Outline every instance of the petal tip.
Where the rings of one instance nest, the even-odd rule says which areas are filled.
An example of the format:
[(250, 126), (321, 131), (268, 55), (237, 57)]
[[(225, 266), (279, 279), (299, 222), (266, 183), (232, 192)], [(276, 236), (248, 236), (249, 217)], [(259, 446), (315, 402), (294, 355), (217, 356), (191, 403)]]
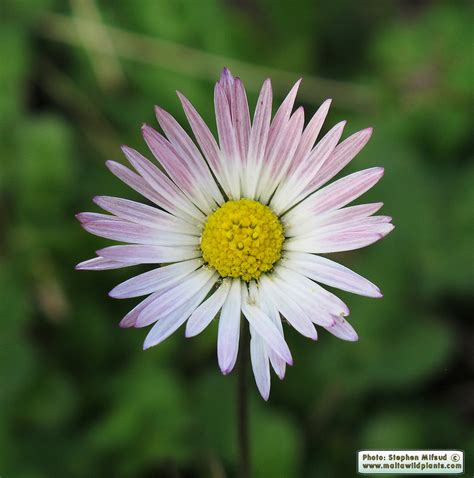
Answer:
[(131, 319), (127, 316), (125, 316), (119, 323), (119, 327), (122, 328), (129, 328), (134, 326), (135, 324), (135, 320), (129, 320)]
[[(143, 345), (143, 349), (144, 351), (147, 350), (155, 345), (156, 344), (151, 343), (146, 340), (145, 341)], [(136, 327), (136, 322), (132, 325)]]
[(261, 396), (263, 399), (263, 400), (267, 402), (269, 399), (270, 392), (269, 391), (264, 393), (260, 392)]
[(230, 69), (228, 67), (224, 67), (222, 70), (221, 75), (221, 79), (225, 79), (232, 78), (232, 75)]
[(186, 338), (191, 338), (195, 336), (196, 334), (194, 330), (190, 327), (187, 326), (185, 330), (185, 334), (184, 334)]

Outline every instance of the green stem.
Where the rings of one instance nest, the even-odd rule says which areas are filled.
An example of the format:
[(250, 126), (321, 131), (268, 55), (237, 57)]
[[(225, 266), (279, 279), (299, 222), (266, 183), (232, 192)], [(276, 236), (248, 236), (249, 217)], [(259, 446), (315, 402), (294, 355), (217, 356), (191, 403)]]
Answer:
[(248, 415), (247, 377), (247, 372), (249, 361), (249, 351), (250, 339), (249, 328), (246, 320), (242, 320), (241, 334), (239, 355), (240, 355), (238, 366), (237, 403), (238, 437), (239, 465), (239, 478), (250, 478), (249, 430)]

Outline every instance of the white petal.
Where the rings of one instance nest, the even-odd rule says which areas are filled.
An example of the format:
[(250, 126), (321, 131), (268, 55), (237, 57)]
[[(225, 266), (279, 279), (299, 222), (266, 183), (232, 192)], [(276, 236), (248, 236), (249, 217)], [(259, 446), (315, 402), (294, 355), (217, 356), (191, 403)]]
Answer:
[(294, 300), (292, 296), (288, 293), (288, 288), (285, 283), (275, 281), (274, 278), (266, 277), (261, 277), (261, 286), (262, 296), (264, 296), (276, 306), (281, 313), (295, 330), (304, 336), (317, 341), (317, 332), (309, 315), (303, 304)]
[(233, 279), (228, 295), (221, 311), (218, 330), (218, 342), (217, 346), (218, 358), (218, 363), (223, 374), (227, 374), (231, 372), (236, 362), (238, 351), (240, 332), (241, 298), (241, 291), (240, 293), (241, 284), (239, 279)]
[(97, 254), (108, 259), (126, 264), (141, 264), (168, 263), (182, 261), (201, 257), (201, 253), (198, 248), (189, 246), (182, 246), (178, 248), (174, 247), (151, 245), (119, 245), (107, 247), (96, 252)]
[(199, 334), (208, 326), (221, 309), (227, 298), (230, 289), (231, 281), (230, 279), (224, 279), (222, 283), (217, 290), (196, 309), (188, 320), (186, 328), (186, 337), (191, 337)]
[(347, 207), (340, 209), (329, 211), (320, 215), (309, 217), (305, 214), (295, 215), (290, 223), (283, 220), (286, 237), (301, 236), (312, 232), (316, 232), (322, 226), (347, 222), (352, 220), (365, 218), (370, 216), (379, 210), (384, 205), (380, 201), (379, 203), (365, 204)]
[(327, 258), (311, 254), (292, 252), (285, 253), (287, 259), (282, 263), (287, 267), (296, 271), (315, 281), (343, 290), (357, 294), (370, 297), (382, 297), (380, 290), (377, 286), (358, 274), (343, 266)]
[(150, 324), (158, 320), (167, 316), (177, 309), (185, 304), (201, 289), (207, 285), (208, 281), (216, 277), (216, 272), (205, 268), (202, 268), (197, 271), (189, 275), (181, 282), (156, 298), (154, 302), (150, 303), (146, 308), (142, 310), (136, 321), (135, 326), (142, 327)]
[(116, 298), (129, 298), (144, 295), (155, 292), (166, 286), (172, 285), (178, 282), (202, 265), (202, 259), (194, 259), (157, 268), (134, 277), (123, 282), (110, 291), (109, 296)]
[(119, 262), (103, 258), (104, 257), (96, 257), (91, 259), (84, 261), (76, 265), (75, 268), (77, 270), (107, 270), (116, 269), (133, 266), (138, 264), (132, 263), (124, 264), (123, 262)]
[(268, 318), (258, 306), (249, 302), (248, 298), (248, 294), (244, 288), (242, 292), (244, 299), (242, 302), (242, 311), (249, 322), (270, 348), (274, 350), (285, 362), (291, 365), (292, 361), (291, 353), (282, 335), (270, 318)]
[(155, 324), (150, 331), (147, 336), (144, 343), (144, 350), (158, 344), (164, 340), (177, 330), (186, 320), (207, 295), (217, 279), (217, 274), (214, 274), (201, 289), (198, 290), (192, 297), (179, 307), (170, 312)]
[(331, 321), (327, 314), (340, 315), (349, 315), (349, 310), (345, 304), (336, 296), (304, 276), (279, 264), (275, 269), (275, 282), (280, 285), (281, 290), (286, 287), (285, 293), (289, 292), (301, 306), (304, 307), (313, 322), (323, 325), (327, 325)]
[(263, 399), (268, 401), (270, 390), (270, 378), (269, 359), (265, 349), (265, 344), (262, 338), (257, 334), (253, 328), (249, 324), (251, 335), (250, 348), (251, 364), (257, 387)]
[[(274, 305), (274, 304), (268, 301), (260, 294), (260, 302), (262, 310), (272, 321), (276, 325), (278, 330), (284, 338), (284, 333), (283, 328), (278, 310)], [(284, 378), (286, 370), (286, 362), (279, 356), (269, 347), (267, 347), (267, 353), (269, 357), (272, 366), (275, 372), (280, 379)]]

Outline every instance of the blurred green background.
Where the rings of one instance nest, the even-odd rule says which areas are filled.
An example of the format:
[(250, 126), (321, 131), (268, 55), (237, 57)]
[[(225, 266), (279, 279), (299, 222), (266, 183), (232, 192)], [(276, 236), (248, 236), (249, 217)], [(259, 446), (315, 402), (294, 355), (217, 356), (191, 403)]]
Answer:
[(138, 198), (103, 167), (106, 159), (121, 159), (119, 146), (124, 143), (146, 152), (140, 133), (141, 122), (155, 124), (152, 105), (159, 104), (184, 121), (174, 90), (185, 93), (214, 128), (212, 89), (223, 65), (245, 80), (252, 109), (263, 78), (272, 76), (277, 102), (300, 75), (304, 77), (299, 98), (308, 118), (327, 96), (334, 100), (326, 128), (343, 119), (349, 120), (345, 135), (367, 126), (376, 127), (372, 141), (343, 173), (377, 165), (387, 168), (383, 181), (364, 199), (383, 200), (397, 227), (387, 239), (367, 249), (339, 255), (337, 259), (377, 283), (386, 295), (381, 301), (342, 294), (361, 338), (358, 343), (345, 343), (322, 331), (317, 344), (288, 331), (295, 363), (282, 383), (274, 376), (270, 401), (265, 404), (251, 386), (253, 468), (256, 477), (355, 477), (356, 450), (364, 448), (461, 448), (467, 452), (467, 471), (473, 473), (474, 438), (468, 421), (474, 417), (474, 369), (472, 316), (474, 168), (472, 160), (473, 36), (471, 3), (460, 1), (297, 0), (106, 1), (3, 0), (1, 4), (0, 58), (0, 474), (2, 478), (111, 477), (235, 477), (236, 468), (234, 376), (222, 377), (216, 364), (216, 324), (199, 337), (185, 341), (182, 331), (148, 352), (141, 351), (146, 330), (121, 330), (116, 324), (135, 302), (108, 299), (107, 291), (135, 271), (75, 272), (74, 265), (111, 242), (85, 233), (73, 217), (77, 211), (97, 210), (90, 200), (96, 194)]

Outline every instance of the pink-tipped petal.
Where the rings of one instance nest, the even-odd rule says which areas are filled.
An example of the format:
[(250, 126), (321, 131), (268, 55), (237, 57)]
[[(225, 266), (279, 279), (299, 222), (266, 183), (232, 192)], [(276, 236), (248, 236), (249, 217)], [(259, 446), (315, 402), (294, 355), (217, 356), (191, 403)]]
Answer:
[(273, 206), (275, 211), (280, 214), (294, 205), (306, 195), (307, 187), (318, 174), (319, 170), (334, 150), (342, 134), (346, 122), (342, 121), (333, 127), (321, 140), (306, 158), (300, 163), (295, 171), (289, 176), (290, 180), (277, 191), (272, 201)]
[(327, 234), (303, 239), (291, 239), (285, 242), (284, 249), (290, 251), (316, 253), (330, 253), (348, 251), (365, 247), (374, 243), (381, 239), (394, 229), (393, 224), (385, 223), (361, 230), (352, 230), (335, 232), (331, 232)]
[(333, 323), (329, 326), (327, 326), (324, 328), (337, 337), (343, 340), (350, 341), (358, 341), (358, 335), (354, 329), (345, 318), (339, 316), (335, 316)]
[(374, 167), (351, 174), (340, 179), (313, 194), (306, 199), (291, 210), (285, 215), (287, 222), (296, 216), (321, 214), (344, 206), (356, 199), (370, 189), (380, 180), (384, 173), (384, 169), (379, 167)]
[(179, 92), (176, 92), (181, 102), (184, 111), (195, 137), (213, 173), (225, 192), (229, 197), (231, 192), (229, 183), (226, 176), (225, 166), (223, 162), (223, 157), (219, 149), (217, 142), (202, 118), (186, 97)]
[(139, 171), (147, 181), (152, 181), (155, 187), (165, 181), (170, 189), (175, 183), (187, 198), (199, 208), (207, 214), (211, 211), (215, 204), (212, 198), (207, 194), (206, 185), (197, 174), (193, 173), (192, 169), (178, 153), (170, 142), (154, 129), (147, 125), (142, 125), (142, 133), (144, 138), (153, 155), (163, 167), (173, 182), (172, 184), (161, 171), (156, 166), (149, 162), (143, 160), (138, 163)]
[(259, 195), (260, 201), (266, 204), (275, 190), (288, 169), (299, 142), (304, 124), (304, 112), (302, 108), (298, 108), (288, 122), (281, 135), (276, 140), (273, 147), (268, 154), (265, 155), (265, 165), (266, 169), (259, 181), (258, 190), (257, 194)]
[(247, 162), (246, 179), (243, 184), (244, 192), (245, 197), (254, 198), (256, 194), (259, 179), (263, 164), (265, 152), (267, 144), (269, 130), (272, 110), (272, 92), (271, 83), (268, 78), (264, 83), (260, 92), (254, 116), (250, 134)]
[(93, 221), (89, 221), (82, 224), (83, 228), (92, 234), (112, 240), (134, 244), (162, 245), (163, 246), (198, 246), (200, 242), (199, 236), (170, 232), (150, 227), (119, 220), (106, 220), (100, 219)]
[[(96, 196), (93, 201), (103, 209), (115, 215), (119, 218), (138, 224), (161, 229), (165, 228), (171, 232), (176, 232), (200, 236), (201, 232), (200, 228), (191, 224), (176, 216), (151, 206), (125, 199), (105, 196)], [(108, 218), (115, 216), (104, 216)]]
[(75, 215), (76, 218), (81, 224), (85, 224), (89, 222), (94, 222), (100, 220), (106, 220), (110, 221), (119, 219), (114, 216), (100, 213), (86, 212), (82, 212)]
[(158, 106), (155, 106), (155, 112), (159, 123), (171, 143), (172, 149), (177, 152), (176, 156), (196, 178), (210, 195), (217, 204), (221, 204), (224, 200), (210, 172), (209, 168), (197, 147), (176, 120), (167, 112)]
[(367, 143), (372, 135), (373, 129), (371, 128), (367, 128), (352, 135), (336, 147), (333, 153), (320, 170), (319, 173), (308, 189), (308, 193), (318, 188), (331, 179), (349, 163), (363, 148)]
[(136, 321), (142, 310), (155, 300), (159, 296), (160, 292), (152, 294), (142, 301), (124, 316), (119, 325), (122, 328), (126, 328), (135, 327)]
[(164, 173), (156, 166), (139, 153), (131, 148), (123, 146), (122, 150), (129, 161), (141, 176), (147, 185), (159, 199), (156, 203), (166, 210), (186, 219), (192, 217), (191, 221), (199, 222), (203, 221), (205, 217), (202, 213)]
[(292, 88), (280, 106), (271, 124), (268, 140), (267, 149), (269, 154), (273, 148), (275, 143), (280, 135), (285, 128), (288, 121), (291, 115), (294, 104), (298, 90), (302, 80), (300, 78)]
[(249, 143), (250, 129), (251, 127), (249, 109), (245, 89), (240, 78), (235, 78), (232, 90), (231, 108), (232, 120), (235, 129), (237, 145), (241, 162), (240, 165), (242, 169), (247, 161), (247, 156)]
[[(159, 194), (140, 176), (121, 164), (114, 161), (107, 161), (106, 165), (111, 172), (123, 182), (143, 196), (169, 212), (178, 212), (172, 201), (169, 200)], [(179, 217), (184, 217), (184, 219), (189, 221), (190, 216), (188, 214)], [(191, 217), (191, 222), (194, 221)]]
[(330, 107), (332, 100), (328, 99), (323, 103), (313, 116), (303, 133), (296, 152), (293, 159), (289, 173), (292, 174), (297, 168), (308, 156), (314, 145), (319, 134)]
[(224, 173), (227, 179), (230, 189), (231, 199), (240, 199), (240, 182), (238, 164), (239, 154), (236, 135), (232, 122), (231, 112), (229, 98), (226, 91), (221, 83), (217, 83), (215, 89), (215, 106), (216, 120), (220, 147), (224, 158), (223, 165)]

